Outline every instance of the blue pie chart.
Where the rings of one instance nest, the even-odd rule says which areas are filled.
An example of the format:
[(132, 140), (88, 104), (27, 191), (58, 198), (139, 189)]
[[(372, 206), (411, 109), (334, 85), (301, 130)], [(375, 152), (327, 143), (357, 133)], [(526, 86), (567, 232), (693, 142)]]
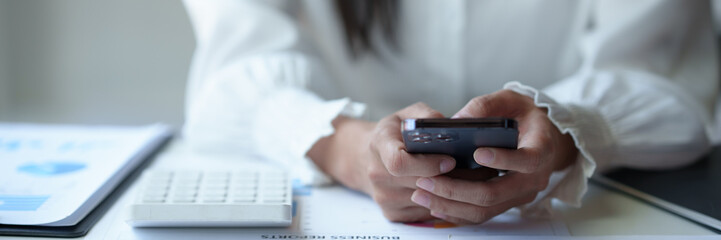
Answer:
[(60, 161), (49, 161), (51, 162), (37, 163), (30, 163), (19, 166), (17, 170), (20, 172), (38, 176), (52, 176), (71, 173), (84, 169), (87, 165), (85, 163)]

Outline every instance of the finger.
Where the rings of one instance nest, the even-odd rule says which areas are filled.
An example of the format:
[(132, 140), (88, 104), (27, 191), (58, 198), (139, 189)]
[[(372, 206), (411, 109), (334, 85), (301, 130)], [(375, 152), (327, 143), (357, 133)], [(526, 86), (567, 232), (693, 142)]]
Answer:
[[(478, 210), (476, 212), (470, 211), (462, 211), (462, 208), (456, 208), (467, 204), (463, 203), (454, 202), (446, 200), (449, 207), (438, 207), (444, 209), (449, 209), (450, 211), (446, 213), (438, 211), (439, 213), (444, 214), (451, 217), (455, 217), (467, 220), (474, 223), (479, 224), (487, 221), (501, 214), (506, 212), (512, 208), (515, 207), (530, 203), (535, 199), (535, 194), (531, 194), (526, 196), (498, 205), (490, 207), (477, 207), (470, 205), (472, 208), (476, 208)], [(460, 205), (455, 207), (454, 204)], [(439, 202), (439, 205), (443, 204)]]
[(381, 187), (376, 189), (373, 198), (381, 208), (385, 217), (392, 221), (417, 221), (430, 218), (430, 210), (420, 207), (416, 204), (410, 201), (410, 197), (415, 190), (414, 189), (393, 187), (389, 188)]
[(403, 109), (379, 121), (378, 126), (380, 130), (379, 135), (386, 139), (394, 140), (390, 144), (394, 147), (404, 148), (401, 131), (401, 121), (407, 118), (442, 118), (443, 116), (441, 113), (431, 108), (424, 103), (418, 102)]
[[(451, 223), (457, 225), (474, 225), (477, 224), (463, 219), (452, 217), (450, 217), (443, 215), (441, 217), (437, 217), (437, 218)], [(437, 212), (436, 214), (438, 214)]]
[(451, 156), (439, 154), (410, 154), (404, 149), (395, 148), (388, 146), (386, 150), (381, 151), (381, 158), (388, 171), (391, 175), (399, 177), (410, 176), (425, 177), (436, 176), (450, 171), (455, 167), (456, 161)]
[(430, 210), (424, 207), (420, 207), (416, 205), (416, 206), (401, 208), (403, 209), (395, 209), (391, 211), (383, 211), (384, 216), (389, 220), (395, 222), (414, 222), (430, 220), (434, 218), (434, 217), (430, 215)]
[(408, 118), (441, 118), (445, 117), (441, 113), (422, 102), (418, 102), (403, 109), (394, 114), (401, 120)]
[(460, 110), (455, 114), (454, 114), (452, 118), (468, 118), (491, 117), (507, 117), (512, 118), (516, 117), (525, 111), (529, 106), (533, 106), (533, 102), (531, 98), (521, 95), (510, 90), (501, 90), (491, 94), (480, 96), (472, 99)]
[(410, 201), (410, 197), (415, 190), (415, 189), (396, 187), (381, 187), (376, 188), (372, 196), (373, 200), (384, 210), (390, 210), (403, 208), (417, 205)]
[(372, 194), (374, 190), (373, 188), (384, 187), (402, 187), (414, 189), (418, 187), (415, 184), (418, 177), (413, 176), (405, 177), (399, 177), (391, 175), (386, 168), (381, 162), (368, 164), (367, 175), (370, 188), (365, 192)]
[(376, 142), (377, 144), (375, 148), (379, 150), (378, 154), (389, 172), (394, 176), (434, 176), (448, 172), (455, 167), (455, 160), (450, 156), (438, 154), (410, 154), (405, 151), (405, 146), (402, 140), (400, 128), (400, 120), (413, 117), (417, 118), (442, 117), (444, 116), (423, 103), (416, 103), (402, 110), (379, 122), (380, 131), (378, 132)]
[(536, 172), (547, 162), (549, 162), (550, 150), (538, 147), (526, 146), (515, 149), (489, 148), (482, 147), (475, 150), (473, 155), (476, 162), (480, 165), (501, 170), (506, 170), (515, 171), (523, 173), (532, 173)]
[(448, 216), (437, 212), (431, 211), (431, 216), (435, 217), (435, 218), (439, 219), (458, 225), (471, 225), (476, 224), (476, 223), (463, 219), (455, 217)]
[(403, 109), (383, 119), (378, 123), (380, 128), (385, 129), (391, 130), (398, 139), (399, 140), (401, 139), (400, 124), (404, 119), (413, 118), (443, 118), (444, 116), (439, 112), (431, 108), (424, 103), (418, 102)]
[(548, 162), (550, 162), (554, 152), (554, 142), (553, 133), (558, 130), (548, 122), (543, 119), (547, 117), (539, 112), (535, 112), (523, 119), (519, 128), (522, 128), (519, 137), (518, 149), (486, 148), (479, 148), (474, 151), (474, 160), (481, 165), (497, 169), (510, 170), (526, 173), (531, 173), (537, 171)]
[(390, 183), (391, 184), (395, 186), (402, 187), (408, 189), (413, 189), (413, 190), (418, 188), (416, 184), (418, 177), (392, 177), (392, 179)]
[(494, 206), (513, 199), (543, 190), (545, 187), (544, 181), (537, 181), (531, 175), (511, 172), (503, 176), (495, 178), (485, 182), (471, 181), (441, 176), (430, 178), (419, 178), (416, 183), (418, 187), (427, 191), (439, 197), (484, 207)]
[[(423, 190), (418, 190), (413, 193), (412, 198), (415, 202), (428, 202), (428, 207), (434, 214), (436, 216), (448, 221), (452, 221), (456, 218), (462, 219), (474, 223), (482, 223), (504, 212), (513, 207), (528, 203), (535, 199), (535, 193), (526, 195), (491, 207), (483, 207), (457, 201), (441, 198)], [(422, 206), (424, 204), (418, 204)]]
[(456, 162), (451, 156), (439, 154), (410, 154), (405, 150), (405, 146), (401, 140), (399, 128), (396, 127), (394, 131), (381, 131), (377, 136), (375, 149), (377, 149), (379, 157), (390, 174), (394, 176), (436, 176), (451, 171), (455, 166)]

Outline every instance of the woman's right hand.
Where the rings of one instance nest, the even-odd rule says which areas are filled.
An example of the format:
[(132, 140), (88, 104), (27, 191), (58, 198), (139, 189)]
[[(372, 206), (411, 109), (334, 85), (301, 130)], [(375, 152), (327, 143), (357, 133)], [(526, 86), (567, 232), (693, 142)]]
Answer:
[(416, 103), (380, 120), (376, 123), (343, 117), (339, 117), (332, 122), (336, 130), (333, 135), (320, 139), (307, 154), (322, 170), (341, 183), (351, 188), (362, 191), (372, 197), (380, 206), (386, 218), (392, 221), (401, 221), (405, 222), (432, 219), (429, 210), (411, 201), (411, 196), (416, 188), (416, 182), (419, 177), (430, 177), (440, 175), (451, 171), (455, 166), (455, 160), (450, 156), (438, 154), (411, 154), (406, 152), (401, 133), (401, 121), (408, 118), (440, 118), (444, 116), (423, 103)]

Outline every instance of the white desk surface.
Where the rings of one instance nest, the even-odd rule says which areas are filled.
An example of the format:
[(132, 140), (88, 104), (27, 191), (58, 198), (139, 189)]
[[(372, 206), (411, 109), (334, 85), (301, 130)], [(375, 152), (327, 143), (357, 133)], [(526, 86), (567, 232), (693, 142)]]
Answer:
[[(559, 210), (559, 217), (564, 221), (572, 235), (577, 236), (631, 235), (715, 235), (712, 231), (669, 213), (629, 197), (593, 184), (589, 184), (589, 191), (584, 198), (583, 207), (578, 209), (563, 206)], [(150, 167), (167, 167), (192, 166), (194, 158), (199, 156), (191, 154), (182, 140), (172, 142), (160, 155)], [(111, 227), (113, 213), (122, 211), (120, 204), (115, 204), (91, 230), (85, 238), (90, 239), (102, 239), (105, 234)], [(218, 161), (203, 161), (204, 165), (214, 165), (221, 166), (228, 161), (221, 156), (214, 156)], [(2, 237), (6, 239), (41, 239), (39, 238), (17, 237)], [(133, 193), (137, 182), (125, 193)]]

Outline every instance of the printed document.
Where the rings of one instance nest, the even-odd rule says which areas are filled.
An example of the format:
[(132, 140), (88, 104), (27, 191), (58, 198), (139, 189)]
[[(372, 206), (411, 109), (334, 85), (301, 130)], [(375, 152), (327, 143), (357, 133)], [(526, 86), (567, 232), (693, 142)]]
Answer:
[(132, 170), (138, 165), (160, 144), (171, 134), (168, 127), (161, 125), (154, 125), (138, 127), (78, 126), (21, 124), (0, 124), (0, 201), (0, 224), (50, 226), (73, 226), (81, 220)]

